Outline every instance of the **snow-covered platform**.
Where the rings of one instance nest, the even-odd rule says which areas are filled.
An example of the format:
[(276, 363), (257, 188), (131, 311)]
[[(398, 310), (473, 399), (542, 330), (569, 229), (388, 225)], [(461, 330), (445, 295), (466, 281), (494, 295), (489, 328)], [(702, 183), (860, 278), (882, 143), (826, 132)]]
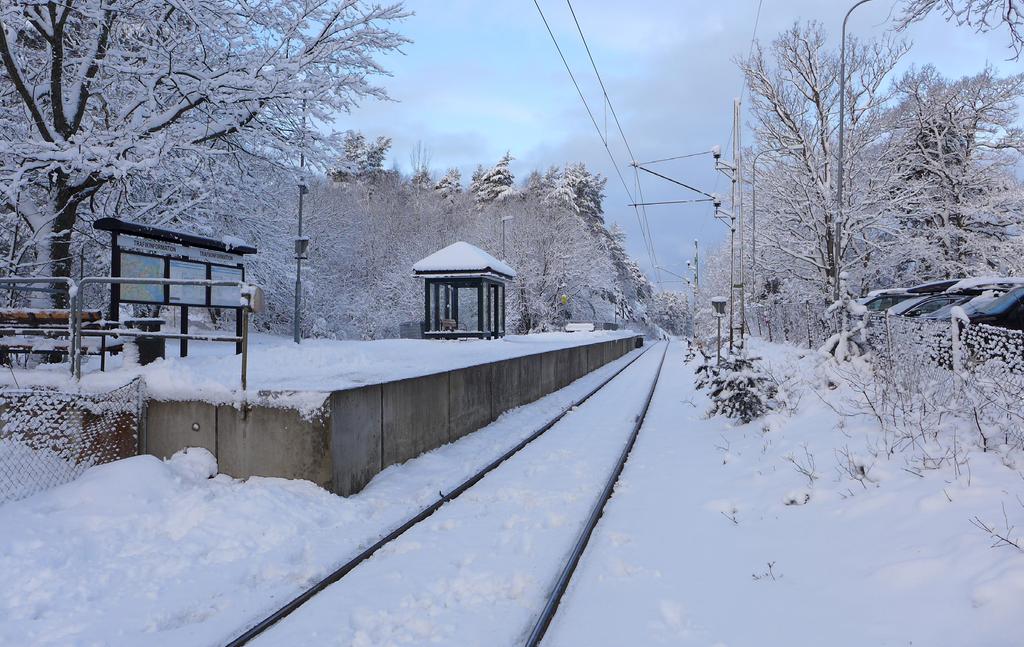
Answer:
[(251, 353), (250, 391), (244, 396), (232, 387), (238, 358), (209, 356), (165, 361), (140, 369), (150, 391), (143, 445), (144, 452), (167, 458), (186, 446), (204, 447), (215, 455), (222, 471), (235, 477), (266, 476), (307, 479), (344, 496), (358, 491), (385, 467), (405, 461), (483, 427), (508, 410), (533, 401), (626, 354), (638, 344), (635, 332), (559, 333), (508, 337), (502, 340), (453, 342), (402, 340), (367, 342), (311, 341), (298, 346), (289, 342), (261, 343)]

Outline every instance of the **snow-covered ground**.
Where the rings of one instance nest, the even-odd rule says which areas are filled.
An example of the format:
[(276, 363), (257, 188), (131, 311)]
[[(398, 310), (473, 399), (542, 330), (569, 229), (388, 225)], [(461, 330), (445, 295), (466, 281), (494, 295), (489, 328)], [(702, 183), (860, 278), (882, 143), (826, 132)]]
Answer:
[[(755, 342), (753, 355), (764, 355), (799, 406), (795, 414), (776, 413), (748, 425), (734, 427), (721, 419), (704, 419), (709, 401), (694, 389), (693, 365), (684, 365), (677, 349), (666, 367), (644, 429), (546, 639), (544, 645), (831, 646), (936, 646), (1007, 647), (1023, 644), (1021, 619), (1024, 615), (1024, 553), (1012, 548), (992, 548), (991, 538), (970, 523), (975, 515), (1003, 530), (1003, 503), (1011, 524), (1024, 522), (1022, 456), (982, 452), (963, 441), (970, 460), (958, 475), (952, 467), (913, 474), (910, 449), (887, 458), (872, 455), (881, 442), (879, 430), (866, 419), (842, 422), (833, 407), (843, 411), (852, 393), (844, 387), (829, 390), (821, 357), (812, 353), (801, 360), (793, 349)], [(866, 468), (863, 484), (847, 473), (847, 455)], [(799, 471), (809, 468), (817, 476), (813, 481)]]
[(521, 642), (554, 582), (627, 439), (658, 369), (662, 353), (657, 347), (626, 369), (623, 374), (464, 494), (419, 524), (257, 639), (255, 645), (320, 645), (368, 647), (372, 645), (513, 645)]
[(642, 351), (636, 351), (529, 405), (508, 412), (484, 429), (403, 464), (384, 469), (360, 494), (341, 499), (305, 481), (253, 477), (243, 482), (221, 475), (206, 479), (215, 468), (211, 457), (200, 449), (164, 462), (148, 455), (92, 468), (76, 481), (17, 502), (0, 505), (0, 645), (98, 645), (197, 646), (223, 644), (411, 516), (522, 439)]
[[(999, 530), (1024, 524), (1024, 455), (1005, 448), (983, 452), (967, 429), (956, 445), (958, 460), (935, 469), (918, 470), (919, 446), (878, 453), (886, 440), (870, 418), (847, 415), (856, 396), (815, 353), (754, 342), (781, 384), (784, 408), (746, 426), (704, 416), (709, 401), (694, 386), (693, 364), (684, 364), (682, 347), (673, 343), (639, 440), (543, 644), (547, 645), (892, 646), (1008, 647), (1020, 645), (1020, 619), (1024, 613), (1024, 552), (1008, 546), (992, 548), (992, 538), (971, 522), (976, 519)], [(625, 358), (534, 404), (515, 410), (479, 432), (380, 474), (363, 493), (341, 500), (305, 482), (255, 478), (241, 482), (217, 475), (207, 454), (192, 452), (165, 463), (144, 456), (92, 469), (75, 482), (0, 508), (0, 645), (215, 645), (224, 642), (508, 447), (629, 358)], [(535, 443), (263, 636), (260, 645), (512, 645), (522, 642), (620, 445), (661, 350), (654, 350)]]
[[(425, 340), (393, 339), (370, 341), (310, 339), (297, 346), (288, 338), (256, 333), (250, 338), (248, 389), (254, 394), (263, 391), (285, 392), (273, 402), (303, 409), (316, 408), (324, 398), (310, 400), (303, 392), (327, 393), (336, 390), (436, 373), (509, 358), (636, 335), (633, 331), (597, 331), (572, 333), (555, 332), (508, 336), (497, 340)], [(104, 390), (123, 385), (137, 375), (144, 376), (149, 397), (161, 400), (200, 399), (219, 404), (235, 403), (240, 399), (240, 361), (231, 344), (208, 342), (191, 342), (187, 358), (177, 357), (178, 344), (170, 340), (167, 345), (167, 358), (146, 366), (122, 365), (123, 357), (113, 356), (107, 373), (98, 372), (98, 358), (90, 358), (89, 371), (83, 375), (82, 388), (89, 390)], [(70, 382), (66, 365), (45, 365), (31, 370), (0, 371), (0, 386), (38, 384), (65, 386)]]

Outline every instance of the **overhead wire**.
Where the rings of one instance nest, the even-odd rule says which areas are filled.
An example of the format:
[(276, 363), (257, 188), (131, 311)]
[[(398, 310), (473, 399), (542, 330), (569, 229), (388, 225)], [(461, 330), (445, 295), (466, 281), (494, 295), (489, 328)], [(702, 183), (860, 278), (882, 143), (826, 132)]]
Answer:
[[(535, 6), (574, 86), (599, 136), (625, 192), (633, 204), (637, 202), (625, 181), (620, 169), (618, 162), (610, 148), (606, 134), (602, 130), (582, 91), (541, 7), (538, 0), (534, 0)], [(652, 267), (656, 267), (657, 262), (654, 253), (652, 240), (641, 218), (639, 210), (637, 210), (637, 217), (645, 243), (646, 250)], [(609, 101), (608, 105), (621, 135), (622, 131), (613, 107)], [(632, 153), (627, 141), (626, 148), (632, 159)], [(604, 95), (607, 101), (607, 94)]]
[[(607, 90), (577, 16), (570, 0), (566, 0), (566, 2), (602, 92), (605, 104), (612, 114), (613, 120), (632, 162), (635, 162), (636, 158), (630, 146)], [(653, 236), (645, 206), (641, 206), (639, 210), (634, 206), (643, 233), (646, 228), (645, 237), (650, 247), (649, 254), (653, 263), (653, 269), (660, 285), (661, 277)], [(638, 174), (634, 168), (635, 189), (640, 196), (640, 203), (646, 202)]]
[(695, 157), (698, 156), (711, 154), (710, 150), (664, 158), (641, 162), (636, 163), (640, 165), (645, 165), (670, 161)]

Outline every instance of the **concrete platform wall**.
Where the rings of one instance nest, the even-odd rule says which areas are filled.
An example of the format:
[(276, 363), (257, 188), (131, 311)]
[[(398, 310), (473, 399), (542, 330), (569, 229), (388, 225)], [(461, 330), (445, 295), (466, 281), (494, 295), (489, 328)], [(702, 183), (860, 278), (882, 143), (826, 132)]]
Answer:
[(405, 461), (480, 429), (508, 410), (535, 401), (633, 350), (638, 344), (634, 337), (529, 355), (440, 373), (330, 393), (323, 407), (310, 419), (302, 418), (296, 410), (252, 405), (246, 411), (199, 402), (149, 402), (143, 451), (164, 458), (187, 446), (203, 446), (217, 456), (221, 472), (240, 478), (256, 475), (306, 479), (343, 496), (360, 491), (382, 468)]

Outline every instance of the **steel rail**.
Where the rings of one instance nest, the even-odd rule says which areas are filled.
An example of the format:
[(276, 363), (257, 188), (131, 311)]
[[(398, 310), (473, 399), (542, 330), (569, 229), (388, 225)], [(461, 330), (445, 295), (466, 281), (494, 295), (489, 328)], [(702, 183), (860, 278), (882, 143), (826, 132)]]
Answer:
[(644, 421), (655, 391), (667, 353), (669, 345), (666, 341), (665, 349), (658, 368), (647, 395), (644, 406), (636, 419), (631, 433), (626, 444), (571, 553), (552, 590), (542, 611), (525, 643), (525, 647), (536, 647), (540, 643), (552, 621), (573, 574), (602, 515), (606, 504), (610, 498), (632, 450)]
[(555, 416), (520, 442), (446, 494), (441, 493), (437, 500), (403, 523), (283, 606), (226, 644), (225, 647), (242, 647), (296, 610), (320, 592), (339, 581), (383, 547), (396, 539), (413, 527), (429, 517), (446, 503), (456, 498), (471, 488), (488, 474), (552, 428), (570, 412), (588, 400), (655, 346), (651, 345), (603, 380), (595, 387), (563, 409)]

